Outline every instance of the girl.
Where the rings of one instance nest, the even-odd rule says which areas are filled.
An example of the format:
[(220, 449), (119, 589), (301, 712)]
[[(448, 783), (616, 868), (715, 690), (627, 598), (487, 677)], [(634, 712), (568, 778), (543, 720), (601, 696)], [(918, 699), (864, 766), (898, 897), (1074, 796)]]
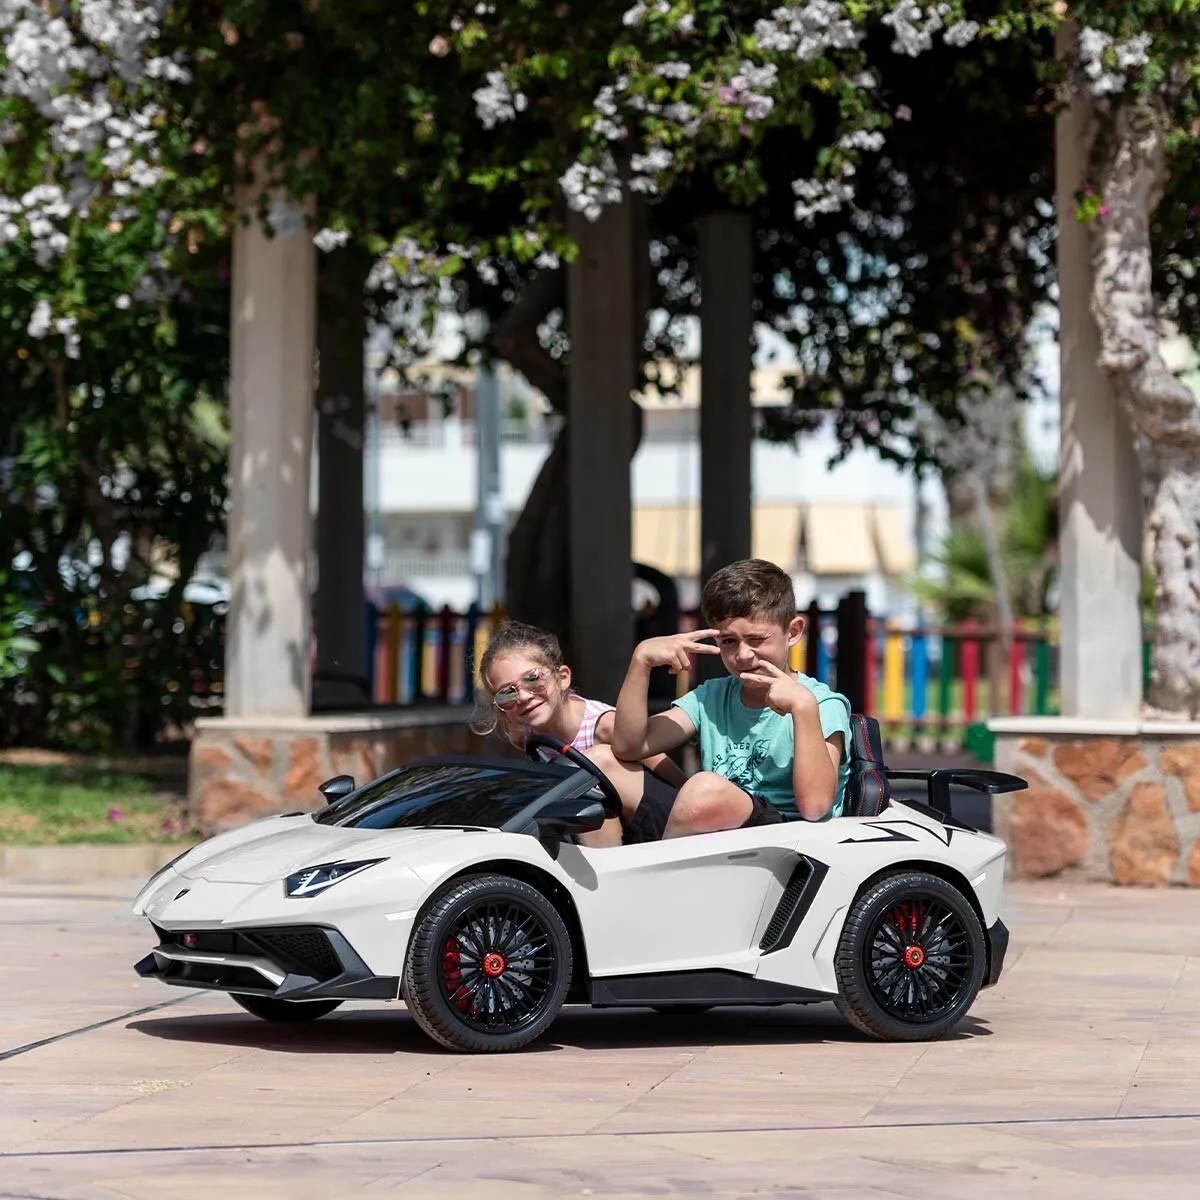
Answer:
[[(470, 727), (483, 736), (498, 730), (514, 746), (522, 749), (526, 735), (532, 731), (546, 733), (594, 759), (606, 773), (616, 763), (607, 745), (611, 742), (615, 710), (612, 705), (578, 695), (571, 687), (571, 671), (564, 661), (559, 641), (553, 634), (530, 625), (506, 619), (493, 634), (479, 663), (478, 702)], [(609, 846), (622, 844), (622, 819), (612, 818), (598, 831), (580, 836), (580, 843), (591, 846)], [(646, 761), (644, 765), (679, 786), (683, 780), (682, 772), (663, 754)]]

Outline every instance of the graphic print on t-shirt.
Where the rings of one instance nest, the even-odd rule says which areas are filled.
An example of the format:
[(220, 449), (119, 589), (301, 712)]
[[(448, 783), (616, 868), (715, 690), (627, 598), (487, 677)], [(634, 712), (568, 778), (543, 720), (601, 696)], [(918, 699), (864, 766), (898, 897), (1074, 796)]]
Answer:
[(761, 765), (767, 760), (771, 743), (765, 739), (756, 739), (752, 741), (747, 739), (718, 751), (713, 757), (712, 769), (749, 794), (753, 795), (762, 778)]

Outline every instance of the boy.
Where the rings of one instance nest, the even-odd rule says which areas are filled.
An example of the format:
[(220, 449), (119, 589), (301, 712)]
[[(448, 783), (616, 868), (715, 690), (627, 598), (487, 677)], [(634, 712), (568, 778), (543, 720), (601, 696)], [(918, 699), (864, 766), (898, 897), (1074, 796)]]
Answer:
[[(591, 753), (623, 795), (626, 844), (793, 819), (820, 820), (841, 813), (848, 773), (850, 702), (818, 681), (788, 670), (789, 649), (800, 640), (805, 620), (797, 615), (791, 578), (777, 566), (761, 559), (737, 561), (715, 573), (704, 587), (701, 608), (708, 628), (691, 633), (648, 639), (637, 646), (617, 702), (611, 749), (599, 747)], [(650, 669), (661, 666), (687, 671), (695, 654), (720, 654), (729, 675), (705, 682), (673, 703), (669, 711), (648, 718), (647, 691)], [(638, 761), (673, 749), (692, 739), (699, 739), (702, 770), (677, 788), (637, 765)]]

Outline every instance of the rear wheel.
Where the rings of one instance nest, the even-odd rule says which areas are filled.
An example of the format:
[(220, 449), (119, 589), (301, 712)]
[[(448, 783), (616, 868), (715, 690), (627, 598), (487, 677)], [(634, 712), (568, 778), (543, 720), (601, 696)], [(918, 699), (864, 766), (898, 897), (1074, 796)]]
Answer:
[(231, 998), (246, 1011), (262, 1019), (276, 1023), (301, 1023), (314, 1020), (331, 1012), (341, 1005), (341, 1000), (292, 1001), (251, 994), (231, 993)]
[(447, 1048), (473, 1053), (507, 1051), (521, 1048), (541, 1036), (557, 1016), (565, 999), (572, 975), (572, 946), (566, 926), (556, 907), (535, 887), (512, 877), (489, 873), (452, 882), (433, 902), (414, 928), (405, 966), (402, 994), (415, 1020), (428, 1035)]
[(854, 1028), (882, 1040), (903, 1041), (936, 1040), (949, 1032), (969, 1009), (983, 981), (987, 954), (981, 923), (970, 901), (958, 889), (935, 875), (913, 871), (886, 876), (870, 887), (852, 906), (841, 936), (835, 962), (839, 990), (838, 1007)]

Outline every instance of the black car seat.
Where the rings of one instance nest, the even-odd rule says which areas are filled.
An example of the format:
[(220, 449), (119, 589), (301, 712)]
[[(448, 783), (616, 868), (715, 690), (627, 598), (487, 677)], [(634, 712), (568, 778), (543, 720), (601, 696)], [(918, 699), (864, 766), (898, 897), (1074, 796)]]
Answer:
[(879, 725), (875, 718), (856, 713), (851, 715), (850, 722), (851, 735), (849, 773), (844, 806), (844, 816), (871, 817), (878, 816), (887, 806), (892, 796), (884, 763)]

